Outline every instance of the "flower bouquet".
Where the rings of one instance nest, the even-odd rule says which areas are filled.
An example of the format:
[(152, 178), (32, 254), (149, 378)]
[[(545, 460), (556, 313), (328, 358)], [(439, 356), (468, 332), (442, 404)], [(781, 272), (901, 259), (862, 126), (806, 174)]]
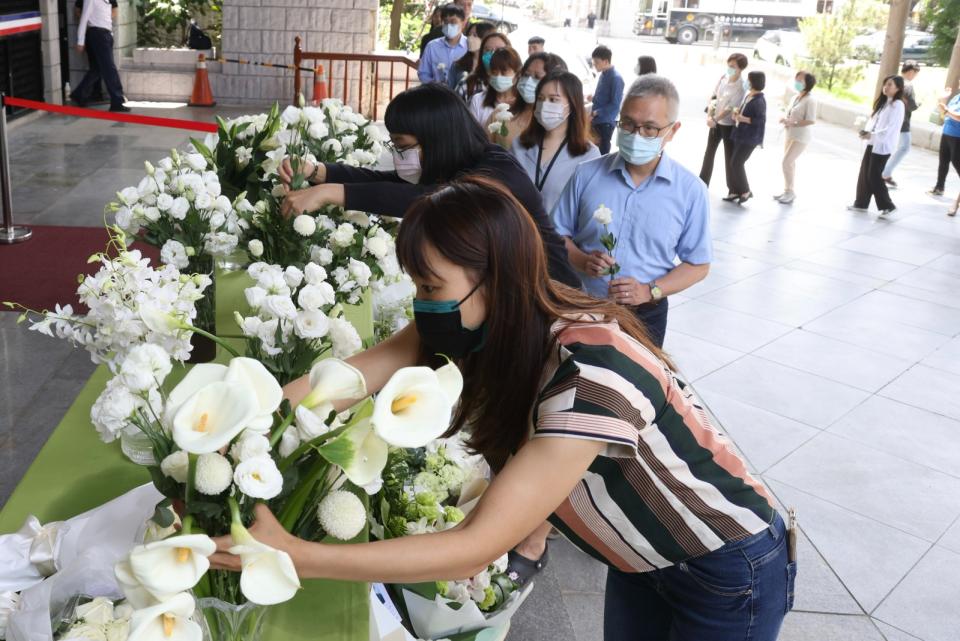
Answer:
[(247, 353), (263, 363), (273, 376), (283, 385), (305, 374), (318, 359), (330, 350), (335, 358), (345, 358), (362, 349), (362, 342), (356, 329), (342, 315), (342, 305), (337, 302), (337, 293), (326, 270), (312, 261), (301, 270), (294, 266), (282, 267), (263, 263), (255, 263), (248, 268), (248, 273), (256, 284), (244, 291), (252, 313), (245, 317), (237, 312), (236, 321), (247, 340)]
[[(371, 533), (381, 539), (441, 531), (453, 527), (465, 518), (486, 487), (489, 469), (481, 456), (469, 454), (459, 434), (450, 438), (433, 441), (423, 448), (411, 449), (392, 448), (383, 474), (383, 488), (372, 500)], [(515, 579), (507, 574), (507, 556), (505, 555), (468, 580), (455, 580), (395, 586), (404, 603), (415, 633), (423, 638), (436, 638), (505, 624), (528, 593), (520, 591)]]
[(497, 104), (488, 128), (489, 133), (494, 136), (498, 136), (502, 139), (506, 139), (509, 134), (508, 124), (513, 118), (513, 114), (510, 110), (510, 105), (506, 103)]

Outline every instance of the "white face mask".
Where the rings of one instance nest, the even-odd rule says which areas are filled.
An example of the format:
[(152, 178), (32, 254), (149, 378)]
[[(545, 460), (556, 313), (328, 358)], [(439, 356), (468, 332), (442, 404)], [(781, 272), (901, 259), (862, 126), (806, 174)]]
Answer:
[(420, 161), (420, 148), (416, 146), (400, 152), (396, 150), (391, 150), (393, 158), (395, 171), (402, 180), (415, 184), (419, 182), (422, 172)]
[(492, 88), (499, 93), (503, 93), (509, 90), (514, 84), (514, 76), (492, 75), (494, 76), (490, 76), (489, 83)]
[(551, 131), (565, 122), (568, 117), (568, 112), (567, 105), (559, 103), (555, 103), (544, 101), (537, 102), (534, 115), (537, 120), (547, 131)]
[(443, 24), (442, 31), (446, 38), (451, 39), (458, 37), (460, 33), (460, 25), (456, 24)]

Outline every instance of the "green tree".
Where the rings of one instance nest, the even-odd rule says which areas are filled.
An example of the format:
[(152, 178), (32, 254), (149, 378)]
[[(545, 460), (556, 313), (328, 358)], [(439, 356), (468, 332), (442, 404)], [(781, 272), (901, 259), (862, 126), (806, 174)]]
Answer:
[(923, 16), (924, 22), (931, 27), (934, 35), (934, 42), (932, 46), (933, 55), (940, 64), (945, 65), (949, 63), (951, 55), (957, 36), (957, 32), (960, 27), (960, 3), (956, 0), (931, 0), (928, 4)]
[(207, 16), (213, 33), (208, 33), (214, 41), (215, 46), (219, 44), (221, 17), (221, 0), (135, 0), (138, 18), (138, 43), (142, 46), (183, 46), (187, 38), (187, 30), (191, 19), (197, 20), (203, 16)]
[(820, 14), (800, 21), (800, 29), (803, 35), (808, 58), (802, 61), (802, 66), (809, 67), (818, 78), (818, 82), (830, 90), (843, 90), (855, 84), (863, 75), (864, 65), (853, 61), (854, 54), (853, 39), (865, 31), (876, 27), (878, 23), (887, 21), (883, 10), (887, 7), (875, 0), (847, 0), (836, 13)]

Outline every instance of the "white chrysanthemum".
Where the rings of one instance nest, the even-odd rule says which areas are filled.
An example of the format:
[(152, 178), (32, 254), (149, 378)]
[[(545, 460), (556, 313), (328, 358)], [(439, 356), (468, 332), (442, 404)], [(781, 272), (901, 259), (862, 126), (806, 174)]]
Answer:
[(241, 492), (250, 497), (268, 500), (278, 495), (282, 491), (283, 478), (274, 461), (268, 456), (262, 456), (248, 459), (237, 466), (234, 472), (234, 480)]
[(92, 422), (99, 433), (102, 441), (107, 443), (112, 442), (122, 430), (130, 424), (130, 418), (142, 405), (142, 400), (134, 394), (116, 377), (110, 380), (104, 390), (92, 406), (90, 414)]
[(353, 225), (345, 222), (338, 226), (338, 227), (331, 236), (331, 241), (334, 246), (342, 248), (350, 246), (353, 242), (356, 231)]
[(329, 333), (332, 341), (333, 355), (336, 358), (344, 359), (360, 351), (363, 347), (361, 338), (353, 325), (349, 322), (342, 318), (331, 318), (330, 321)]
[(214, 452), (200, 455), (197, 460), (196, 469), (195, 487), (200, 493), (208, 495), (219, 495), (231, 485), (233, 470), (231, 464), (224, 456)]
[(172, 369), (172, 365), (169, 354), (161, 347), (157, 345), (146, 343), (133, 347), (121, 364), (120, 373), (121, 380), (132, 392), (141, 393), (160, 386)]
[(248, 242), (248, 250), (252, 257), (259, 257), (263, 255), (264, 249), (263, 242), (257, 239), (253, 239)]
[(161, 472), (166, 476), (171, 478), (179, 483), (186, 483), (189, 471), (189, 460), (187, 452), (180, 450), (171, 454), (164, 458), (160, 465)]
[(313, 217), (305, 214), (301, 214), (294, 219), (293, 226), (295, 231), (302, 236), (307, 237), (312, 236), (316, 230), (316, 222)]
[(317, 511), (318, 520), (322, 528), (330, 535), (341, 540), (350, 540), (361, 532), (366, 522), (366, 511), (364, 505), (356, 495), (348, 491), (338, 490), (330, 493), (319, 503)]
[(230, 455), (235, 462), (240, 462), (259, 456), (265, 456), (269, 455), (270, 449), (270, 443), (268, 438), (262, 435), (250, 432), (244, 432), (241, 437), (230, 449)]

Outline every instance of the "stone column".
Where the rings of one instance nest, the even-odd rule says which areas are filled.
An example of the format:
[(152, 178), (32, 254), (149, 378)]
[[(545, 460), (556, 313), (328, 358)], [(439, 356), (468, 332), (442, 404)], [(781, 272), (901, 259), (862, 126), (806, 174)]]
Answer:
[(42, 22), (41, 41), (43, 67), (44, 101), (51, 103), (62, 103), (62, 82), (60, 58), (59, 20), (57, 0), (40, 0), (40, 9)]
[[(375, 0), (231, 0), (223, 5), (223, 57), (230, 59), (242, 58), (260, 62), (293, 64), (294, 37), (300, 36), (304, 51), (339, 53), (372, 53), (375, 47), (376, 17), (379, 2)], [(222, 103), (264, 106), (276, 101), (287, 105), (293, 100), (293, 71), (224, 62), (221, 74), (211, 79), (215, 96)], [(337, 79), (330, 88), (332, 97), (342, 97), (343, 68), (341, 63), (326, 71), (329, 78)], [(355, 96), (359, 81), (357, 71), (352, 71), (350, 95)], [(302, 76), (308, 99), (313, 79), (311, 74), (307, 73)]]

